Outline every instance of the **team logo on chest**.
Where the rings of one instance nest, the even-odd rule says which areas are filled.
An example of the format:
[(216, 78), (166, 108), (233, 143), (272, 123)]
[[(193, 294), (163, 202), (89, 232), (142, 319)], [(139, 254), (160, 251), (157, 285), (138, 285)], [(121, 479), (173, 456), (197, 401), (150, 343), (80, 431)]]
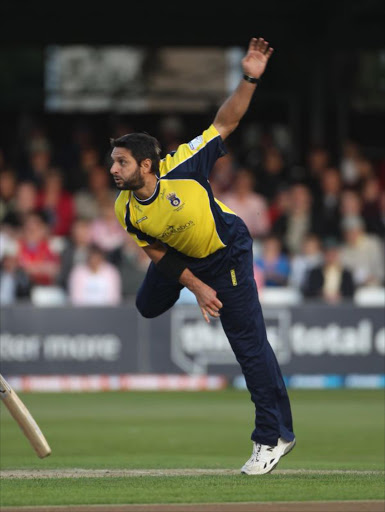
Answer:
[(166, 196), (170, 203), (173, 207), (177, 207), (181, 204), (181, 200), (177, 197), (176, 193), (172, 192)]

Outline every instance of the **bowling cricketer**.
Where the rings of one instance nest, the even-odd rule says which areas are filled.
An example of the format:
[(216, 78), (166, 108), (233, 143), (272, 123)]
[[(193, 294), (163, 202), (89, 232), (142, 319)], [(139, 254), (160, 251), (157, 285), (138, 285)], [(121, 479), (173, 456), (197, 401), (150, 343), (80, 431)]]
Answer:
[(263, 38), (252, 38), (246, 54), (241, 62), (243, 75), (236, 89), (219, 108), (211, 126), (191, 141), (180, 145), (175, 152), (161, 159), (159, 142), (147, 133), (133, 133), (111, 140), (113, 161), (111, 173), (120, 192), (115, 205), (116, 215), (121, 225), (147, 254), (151, 260), (146, 276), (137, 294), (136, 304), (139, 311), (146, 318), (156, 317), (172, 307), (178, 299), (183, 287), (187, 287), (194, 295), (206, 321), (211, 317), (219, 317), (230, 344), (242, 371), (255, 408), (255, 427), (251, 435), (253, 450), (251, 457), (242, 467), (241, 472), (250, 475), (268, 474), (295, 445), (290, 404), (287, 392), (277, 360), (267, 338), (266, 329), (253, 273), (252, 240), (244, 222), (227, 207), (214, 197), (208, 179), (215, 161), (226, 153), (224, 141), (237, 127), (248, 107), (273, 50)]

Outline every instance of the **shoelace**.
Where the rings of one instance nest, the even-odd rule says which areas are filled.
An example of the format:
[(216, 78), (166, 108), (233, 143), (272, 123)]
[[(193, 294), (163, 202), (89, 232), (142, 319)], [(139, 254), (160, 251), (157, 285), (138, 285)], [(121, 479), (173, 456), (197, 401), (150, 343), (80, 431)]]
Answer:
[(262, 447), (262, 445), (258, 443), (259, 444), (255, 444), (253, 448), (253, 452), (252, 456), (250, 460), (250, 462), (257, 462), (259, 461), (259, 457)]
[[(259, 443), (258, 443), (254, 445), (253, 449), (253, 453), (249, 461), (250, 463), (259, 462), (259, 460), (261, 453), (262, 449), (262, 445)], [(268, 446), (268, 448), (273, 449), (275, 448), (272, 446)]]

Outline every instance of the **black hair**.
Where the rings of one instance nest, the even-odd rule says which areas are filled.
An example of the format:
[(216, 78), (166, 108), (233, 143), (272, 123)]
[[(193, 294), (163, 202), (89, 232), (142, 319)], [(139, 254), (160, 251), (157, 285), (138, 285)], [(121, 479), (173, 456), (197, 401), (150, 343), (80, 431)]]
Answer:
[(98, 254), (104, 257), (104, 258), (106, 257), (106, 253), (105, 252), (99, 245), (95, 243), (91, 243), (88, 247), (88, 257), (93, 254)]
[(44, 210), (39, 210), (35, 209), (27, 214), (26, 219), (31, 218), (36, 218), (41, 222), (47, 226), (51, 225), (50, 224), (50, 218), (48, 212)]
[(133, 157), (139, 165), (144, 159), (150, 159), (152, 163), (151, 168), (152, 172), (155, 173), (159, 170), (160, 155), (161, 151), (160, 145), (157, 139), (145, 133), (131, 133), (115, 139), (111, 138), (110, 141), (112, 147), (122, 147), (130, 151)]

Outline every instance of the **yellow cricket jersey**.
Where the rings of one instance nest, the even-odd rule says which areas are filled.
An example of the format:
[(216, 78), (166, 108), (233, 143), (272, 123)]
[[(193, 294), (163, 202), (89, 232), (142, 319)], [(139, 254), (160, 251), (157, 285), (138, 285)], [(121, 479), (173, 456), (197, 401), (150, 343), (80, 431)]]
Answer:
[(120, 192), (115, 204), (116, 215), (121, 225), (135, 240), (139, 246), (143, 247), (158, 241), (188, 256), (195, 258), (204, 258), (226, 246), (232, 234), (235, 223), (236, 215), (222, 203), (214, 198), (207, 178), (216, 160), (226, 152), (221, 137), (213, 124), (206, 131), (188, 143), (181, 144), (173, 154), (169, 154), (161, 160), (157, 186), (152, 196), (145, 200), (138, 199), (133, 191), (125, 190)]

